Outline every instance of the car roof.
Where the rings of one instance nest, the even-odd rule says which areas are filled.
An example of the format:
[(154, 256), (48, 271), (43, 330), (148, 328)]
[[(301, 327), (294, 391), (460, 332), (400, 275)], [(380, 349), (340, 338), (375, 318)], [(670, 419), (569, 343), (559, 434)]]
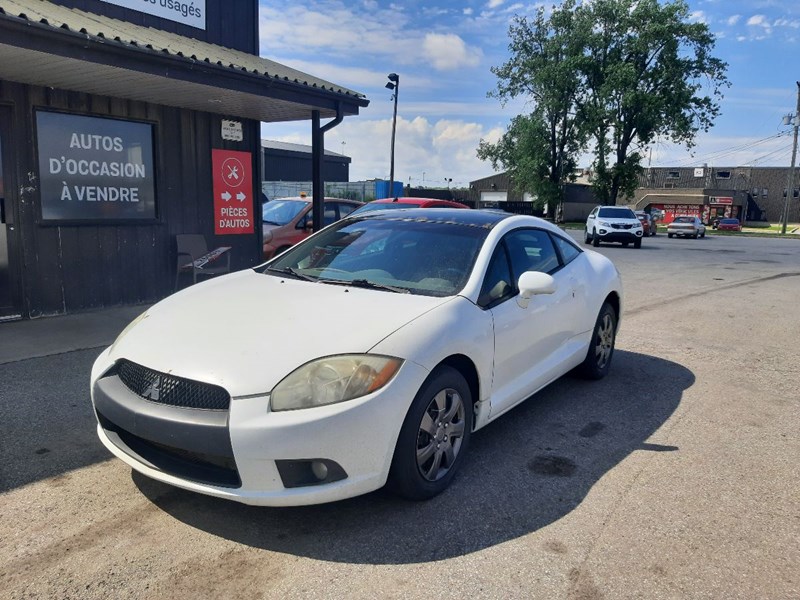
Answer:
[(391, 198), (387, 198), (377, 199), (371, 202), (380, 204), (387, 203), (414, 204), (418, 204), (421, 206), (425, 206), (426, 204), (443, 202), (455, 205), (466, 206), (451, 200), (431, 198), (413, 197), (393, 197)]
[(501, 213), (497, 211), (479, 210), (467, 210), (452, 208), (441, 208), (434, 210), (414, 207), (416, 208), (385, 210), (377, 210), (363, 213), (347, 218), (356, 219), (385, 220), (412, 220), (420, 222), (445, 223), (492, 228), (498, 223), (506, 219), (519, 216), (511, 213)]

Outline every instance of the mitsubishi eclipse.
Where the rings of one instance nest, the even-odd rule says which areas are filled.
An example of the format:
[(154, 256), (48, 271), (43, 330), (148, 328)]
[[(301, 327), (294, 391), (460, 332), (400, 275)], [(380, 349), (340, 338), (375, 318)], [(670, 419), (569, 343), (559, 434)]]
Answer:
[(618, 271), (605, 256), (581, 248), (555, 226), (537, 218), (489, 211), (403, 209), (370, 213), (336, 222), (265, 264), (195, 285), (154, 305), (133, 321), (97, 359), (91, 373), (91, 391), (101, 442), (120, 459), (146, 476), (186, 489), (249, 504), (279, 506), (327, 502), (363, 494), (386, 485), (403, 497), (427, 500), (449, 486), (466, 456), (471, 435), (568, 371), (578, 368), (587, 378), (600, 379), (609, 372), (624, 299)]

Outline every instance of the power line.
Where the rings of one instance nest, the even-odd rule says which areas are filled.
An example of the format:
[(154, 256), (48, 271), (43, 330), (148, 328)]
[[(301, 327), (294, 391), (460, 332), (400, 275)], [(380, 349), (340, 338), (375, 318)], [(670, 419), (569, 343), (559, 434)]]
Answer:
[(779, 138), (787, 136), (788, 132), (780, 132), (771, 136), (759, 140), (751, 141), (726, 149), (704, 155), (687, 158), (665, 165), (663, 161), (659, 161), (659, 166), (686, 166), (692, 164), (696, 164), (700, 162), (711, 163), (718, 161), (724, 157), (751, 149)]

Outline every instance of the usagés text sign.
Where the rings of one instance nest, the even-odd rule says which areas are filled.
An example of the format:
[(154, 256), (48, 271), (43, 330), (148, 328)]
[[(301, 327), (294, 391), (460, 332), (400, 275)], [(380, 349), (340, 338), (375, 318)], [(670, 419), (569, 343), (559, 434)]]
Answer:
[(206, 0), (102, 0), (105, 2), (173, 21), (204, 30), (206, 29)]

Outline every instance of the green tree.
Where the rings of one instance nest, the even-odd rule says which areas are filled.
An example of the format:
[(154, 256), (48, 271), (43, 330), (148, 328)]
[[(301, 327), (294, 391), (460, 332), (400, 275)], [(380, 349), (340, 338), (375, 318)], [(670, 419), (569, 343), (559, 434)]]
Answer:
[(705, 23), (691, 22), (687, 5), (683, 0), (661, 3), (657, 0), (597, 0), (577, 6), (574, 0), (566, 0), (548, 16), (541, 8), (532, 22), (516, 16), (509, 27), (510, 59), (502, 66), (491, 69), (498, 79), (497, 89), (489, 94), (504, 103), (516, 98), (525, 98), (532, 107), (531, 113), (514, 118), (499, 143), (480, 142), (477, 156), (509, 171), (517, 188), (539, 195), (541, 203), (557, 197), (561, 182), (570, 179), (580, 154), (590, 142), (594, 147), (593, 184), (602, 203), (615, 204), (619, 195), (631, 195), (637, 184), (643, 152), (657, 137), (692, 147), (698, 131), (708, 131), (718, 114), (722, 88), (729, 85), (726, 75), (727, 64), (711, 55), (716, 40)]
[(585, 59), (583, 51), (589, 32), (581, 29), (581, 22), (576, 18), (575, 1), (567, 0), (561, 7), (554, 9), (549, 18), (541, 7), (532, 21), (518, 16), (513, 19), (509, 29), (511, 59), (503, 65), (491, 69), (498, 79), (497, 89), (488, 96), (498, 98), (503, 105), (512, 99), (525, 98), (532, 106), (532, 113), (515, 117), (500, 140), (494, 144), (481, 140), (477, 153), (481, 159), (490, 161), (495, 169), (501, 168), (508, 171), (517, 190), (531, 193), (540, 207), (545, 204), (552, 208), (560, 198), (560, 184), (565, 179), (571, 178), (586, 137), (582, 128), (579, 109), (585, 90), (581, 77), (582, 63)]
[(595, 192), (603, 203), (615, 204), (619, 195), (630, 196), (636, 188), (644, 150), (658, 137), (693, 147), (696, 133), (709, 130), (718, 114), (722, 88), (729, 85), (726, 75), (727, 64), (711, 55), (716, 40), (705, 23), (691, 22), (688, 7), (682, 0), (660, 4), (658, 0), (595, 0), (582, 11), (582, 17), (590, 20), (591, 26), (583, 77), (588, 92), (583, 110), (595, 145), (594, 182)]

